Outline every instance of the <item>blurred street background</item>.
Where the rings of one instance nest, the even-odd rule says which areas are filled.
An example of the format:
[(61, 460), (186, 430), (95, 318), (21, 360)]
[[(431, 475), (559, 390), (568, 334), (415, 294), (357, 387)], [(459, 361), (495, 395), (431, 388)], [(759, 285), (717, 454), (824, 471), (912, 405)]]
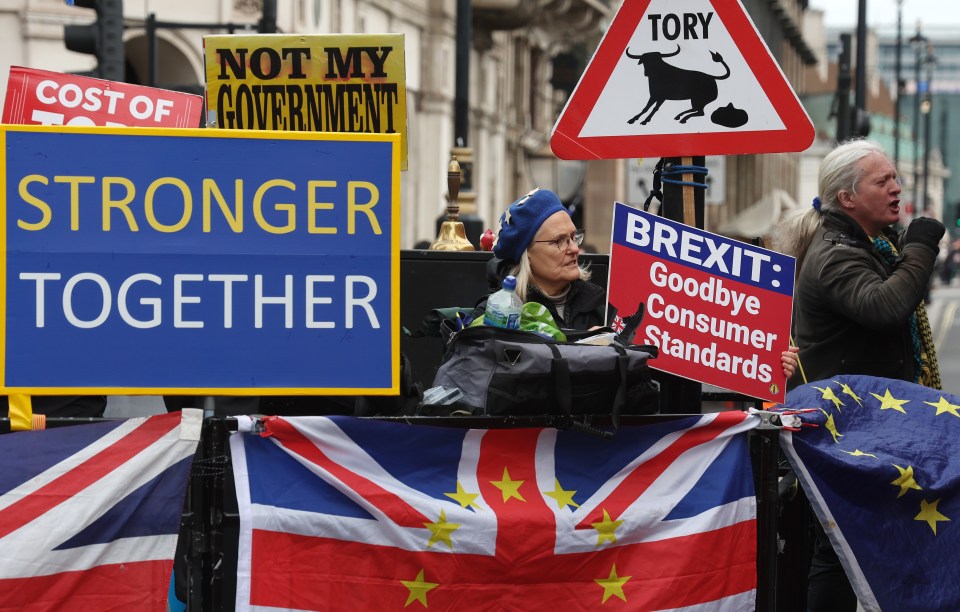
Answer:
[(937, 348), (944, 390), (954, 394), (960, 394), (960, 326), (958, 326), (958, 309), (960, 309), (960, 279), (955, 278), (952, 284), (943, 284), (940, 280), (935, 281), (931, 294), (931, 301), (928, 305), (928, 314)]

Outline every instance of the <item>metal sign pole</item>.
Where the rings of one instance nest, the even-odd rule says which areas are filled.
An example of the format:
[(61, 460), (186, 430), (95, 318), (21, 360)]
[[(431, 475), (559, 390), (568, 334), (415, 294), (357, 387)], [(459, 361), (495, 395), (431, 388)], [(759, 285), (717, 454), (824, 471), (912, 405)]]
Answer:
[[(705, 184), (705, 174), (683, 173), (680, 181), (663, 181), (664, 199), (662, 205), (662, 217), (702, 229), (704, 214), (704, 188), (696, 187), (692, 183)], [(699, 414), (702, 409), (702, 388), (701, 383), (659, 371), (657, 378), (661, 387), (661, 412), (675, 414)], [(697, 157), (669, 158), (665, 159), (665, 170), (679, 166), (705, 166), (705, 157)]]

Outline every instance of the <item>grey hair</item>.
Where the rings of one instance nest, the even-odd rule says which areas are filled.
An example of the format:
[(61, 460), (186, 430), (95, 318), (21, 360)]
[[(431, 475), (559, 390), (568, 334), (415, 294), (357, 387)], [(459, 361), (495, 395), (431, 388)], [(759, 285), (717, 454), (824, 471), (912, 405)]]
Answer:
[[(532, 271), (528, 251), (524, 251), (518, 264), (512, 267), (509, 274), (515, 276), (517, 283), (516, 293), (522, 302), (526, 302), (528, 291), (530, 287), (536, 287), (532, 279)], [(584, 265), (578, 264), (580, 280), (589, 281), (592, 276), (592, 272)]]
[(860, 139), (847, 141), (840, 144), (826, 155), (820, 165), (818, 177), (818, 188), (820, 204), (820, 212), (815, 207), (793, 211), (784, 218), (774, 230), (773, 245), (778, 251), (797, 258), (796, 271), (800, 271), (805, 254), (822, 222), (822, 213), (831, 210), (840, 210), (839, 194), (843, 191), (856, 192), (856, 186), (864, 174), (859, 162), (870, 155), (879, 155), (889, 159), (883, 148), (874, 141)]

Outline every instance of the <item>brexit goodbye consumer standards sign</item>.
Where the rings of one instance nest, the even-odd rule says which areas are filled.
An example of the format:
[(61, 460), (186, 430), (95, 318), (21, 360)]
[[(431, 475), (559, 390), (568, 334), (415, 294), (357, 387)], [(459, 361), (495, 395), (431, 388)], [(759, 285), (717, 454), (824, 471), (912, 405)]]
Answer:
[(642, 311), (643, 316), (633, 342), (658, 345), (660, 354), (650, 365), (660, 370), (765, 400), (784, 401), (785, 381), (779, 356), (789, 345), (795, 263), (794, 258), (710, 233), (617, 203), (615, 207), (609, 277), (608, 300), (621, 319)]
[(2, 126), (0, 253), (5, 257), (0, 294), (4, 314), (0, 331), (0, 392), (11, 393), (387, 394), (398, 390), (398, 287), (399, 135), (352, 135), (235, 131)]

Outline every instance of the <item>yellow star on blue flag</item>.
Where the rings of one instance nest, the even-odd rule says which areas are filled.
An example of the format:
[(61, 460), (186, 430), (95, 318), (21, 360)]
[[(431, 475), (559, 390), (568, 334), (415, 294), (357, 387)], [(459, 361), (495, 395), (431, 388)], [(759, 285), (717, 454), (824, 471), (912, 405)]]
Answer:
[(909, 399), (898, 399), (892, 394), (889, 388), (887, 388), (882, 396), (876, 393), (872, 393), (870, 394), (880, 401), (880, 410), (887, 410), (891, 409), (906, 414), (906, 410), (902, 406), (909, 402)]
[[(960, 583), (948, 569), (956, 566), (956, 552), (960, 546), (960, 460), (960, 417), (960, 397), (904, 381), (877, 377), (842, 375), (829, 380), (815, 381), (789, 391), (781, 410), (796, 410), (805, 424), (818, 426), (780, 432), (780, 443), (816, 514), (843, 561), (857, 598), (865, 609), (900, 610), (960, 610)], [(838, 397), (850, 398), (859, 408), (839, 410)]]

